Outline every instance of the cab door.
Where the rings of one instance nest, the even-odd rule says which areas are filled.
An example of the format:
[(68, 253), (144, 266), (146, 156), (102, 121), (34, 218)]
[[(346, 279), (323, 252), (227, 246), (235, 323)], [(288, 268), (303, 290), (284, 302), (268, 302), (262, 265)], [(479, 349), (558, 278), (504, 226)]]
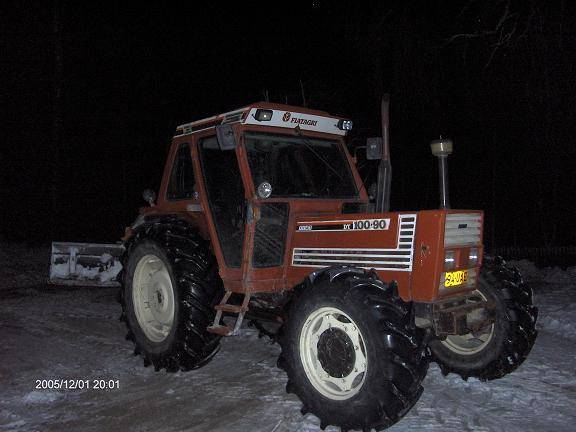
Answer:
[(254, 222), (249, 226), (251, 245), (251, 252), (247, 282), (251, 283), (254, 288), (260, 291), (273, 291), (280, 288), (283, 276), (286, 242), (289, 211), (289, 203), (285, 201), (273, 201), (265, 202), (256, 199), (253, 203), (255, 218)]
[[(251, 173), (250, 163), (257, 164), (262, 161), (249, 161), (250, 154), (245, 145), (244, 135), (241, 144), (238, 148), (239, 160), (242, 167), (242, 171), (245, 175), (245, 183), (250, 194), (249, 203), (247, 210), (247, 233), (246, 262), (244, 276), (244, 284), (248, 290), (260, 292), (271, 292), (286, 288), (284, 278), (287, 232), (290, 210), (290, 200), (285, 198), (266, 198), (260, 197), (259, 187), (263, 186), (262, 182), (256, 183)], [(277, 158), (282, 156), (277, 152), (273, 152), (267, 162), (272, 165), (276, 165)]]
[(203, 192), (203, 206), (210, 214), (209, 222), (213, 247), (219, 263), (220, 273), (227, 289), (234, 291), (242, 291), (243, 263), (246, 227), (246, 194), (235, 150), (221, 150), (215, 135), (208, 135), (198, 138), (197, 145), (202, 174)]

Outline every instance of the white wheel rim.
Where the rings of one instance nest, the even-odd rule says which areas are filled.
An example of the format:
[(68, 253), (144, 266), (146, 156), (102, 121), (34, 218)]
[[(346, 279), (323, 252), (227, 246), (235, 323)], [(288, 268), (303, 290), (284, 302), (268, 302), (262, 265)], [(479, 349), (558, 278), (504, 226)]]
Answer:
[(132, 298), (135, 314), (140, 327), (148, 339), (156, 343), (162, 342), (171, 331), (174, 319), (174, 294), (171, 279), (167, 268), (163, 261), (155, 255), (150, 254), (141, 258), (136, 267), (133, 279)]
[[(324, 396), (333, 400), (344, 400), (352, 397), (359, 392), (365, 381), (368, 365), (365, 342), (357, 324), (344, 312), (334, 307), (323, 307), (311, 313), (305, 322), (300, 333), (299, 348), (301, 361), (305, 372), (312, 385)], [(326, 346), (331, 344), (337, 348), (336, 352), (347, 356), (344, 373), (338, 373), (330, 372), (322, 365), (321, 360), (325, 362)], [(353, 358), (349, 357), (353, 352)]]
[[(494, 335), (494, 323), (476, 334), (470, 333), (462, 335), (448, 335), (446, 339), (441, 343), (452, 351), (461, 355), (473, 355), (478, 353), (485, 349), (492, 339)], [(479, 291), (477, 290), (472, 294), (479, 296), (483, 302), (487, 302), (487, 298)]]

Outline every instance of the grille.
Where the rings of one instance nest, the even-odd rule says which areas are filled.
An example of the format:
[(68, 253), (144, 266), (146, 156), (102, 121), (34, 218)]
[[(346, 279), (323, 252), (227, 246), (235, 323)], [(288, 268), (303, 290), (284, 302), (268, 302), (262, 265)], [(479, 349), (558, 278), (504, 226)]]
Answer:
[(445, 247), (452, 246), (459, 246), (478, 245), (481, 241), (481, 214), (477, 213), (455, 213), (446, 215), (444, 242)]
[(359, 248), (293, 248), (292, 266), (317, 267), (326, 267), (340, 265), (357, 266), (361, 268), (381, 270), (412, 271), (412, 261), (416, 223), (416, 214), (399, 215), (398, 242), (397, 247), (393, 249)]
[(256, 222), (254, 241), (253, 264), (254, 268), (262, 268), (278, 266), (282, 265), (285, 246), (287, 221), (288, 215), (288, 205), (285, 203), (267, 203), (260, 206), (260, 219)]
[(397, 251), (382, 249), (366, 249), (362, 250), (354, 249), (323, 249), (317, 248), (313, 249), (295, 248), (293, 255), (293, 265), (300, 266), (323, 267), (337, 265), (356, 265), (360, 267), (367, 268), (385, 269), (394, 270), (408, 270), (411, 265), (411, 250)]

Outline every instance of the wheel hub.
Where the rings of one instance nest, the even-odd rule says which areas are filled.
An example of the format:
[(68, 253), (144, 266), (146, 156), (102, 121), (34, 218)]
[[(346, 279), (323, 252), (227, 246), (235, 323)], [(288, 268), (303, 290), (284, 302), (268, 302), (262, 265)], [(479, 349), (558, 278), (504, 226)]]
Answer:
[(317, 344), (318, 358), (322, 367), (330, 376), (341, 378), (348, 375), (353, 371), (355, 360), (355, 351), (352, 341), (345, 332), (337, 328), (330, 328), (321, 334)]
[(145, 255), (138, 263), (134, 272), (133, 285), (133, 302), (135, 314), (141, 329), (152, 342), (161, 342), (167, 337), (171, 330), (174, 319), (174, 294), (171, 279), (166, 266), (156, 255)]
[[(460, 355), (470, 356), (479, 353), (485, 349), (487, 345), (491, 342), (494, 335), (494, 324), (492, 324), (476, 331), (461, 335), (448, 335), (445, 340), (440, 341), (443, 345), (452, 351)], [(487, 302), (487, 297), (478, 290), (470, 297), (470, 301), (479, 302)], [(474, 314), (476, 312), (472, 311), (470, 315)]]
[(358, 393), (363, 385), (366, 378), (368, 358), (363, 337), (356, 323), (343, 311), (334, 307), (322, 307), (312, 312), (306, 320), (302, 328), (299, 339), (300, 357), (304, 370), (311, 384), (324, 396), (333, 400), (346, 400)]

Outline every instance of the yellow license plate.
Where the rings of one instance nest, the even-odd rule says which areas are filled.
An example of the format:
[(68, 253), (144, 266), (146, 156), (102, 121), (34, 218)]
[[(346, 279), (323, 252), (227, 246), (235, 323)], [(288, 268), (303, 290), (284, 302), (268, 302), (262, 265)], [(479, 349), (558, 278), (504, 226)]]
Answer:
[(458, 286), (466, 283), (468, 279), (468, 270), (460, 270), (462, 271), (446, 272), (444, 286), (449, 287)]

